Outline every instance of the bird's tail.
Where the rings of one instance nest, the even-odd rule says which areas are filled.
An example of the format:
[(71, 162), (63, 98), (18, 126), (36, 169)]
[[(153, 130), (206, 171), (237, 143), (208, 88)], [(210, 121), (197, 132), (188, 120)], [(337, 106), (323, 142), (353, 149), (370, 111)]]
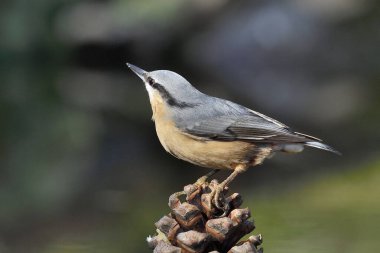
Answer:
[(320, 142), (316, 141), (310, 141), (305, 143), (306, 146), (312, 147), (324, 150), (334, 153), (338, 155), (343, 155), (340, 152), (329, 146)]

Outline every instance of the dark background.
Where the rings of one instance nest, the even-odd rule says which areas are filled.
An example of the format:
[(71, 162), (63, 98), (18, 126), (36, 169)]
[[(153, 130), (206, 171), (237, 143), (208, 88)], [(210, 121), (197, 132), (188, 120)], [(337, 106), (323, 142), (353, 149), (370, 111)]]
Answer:
[[(149, 252), (144, 238), (155, 233), (154, 222), (168, 211), (167, 196), (209, 171), (178, 160), (166, 153), (159, 143), (155, 133), (148, 97), (142, 82), (124, 65), (128, 61), (147, 70), (167, 69), (180, 73), (199, 89), (208, 94), (229, 99), (275, 118), (299, 131), (320, 137), (344, 154), (340, 157), (323, 151), (308, 149), (297, 155), (279, 154), (261, 166), (251, 169), (232, 184), (232, 190), (241, 192), (256, 221), (256, 233), (264, 234), (264, 247), (267, 252), (375, 252), (379, 250), (380, 218), (380, 112), (380, 42), (380, 2), (373, 0), (340, 0), (236, 1), (219, 0), (173, 1), (168, 0), (148, 1), (2, 0), (0, 8), (0, 252), (80, 253), (85, 252)], [(224, 178), (229, 174), (221, 173), (218, 178)]]

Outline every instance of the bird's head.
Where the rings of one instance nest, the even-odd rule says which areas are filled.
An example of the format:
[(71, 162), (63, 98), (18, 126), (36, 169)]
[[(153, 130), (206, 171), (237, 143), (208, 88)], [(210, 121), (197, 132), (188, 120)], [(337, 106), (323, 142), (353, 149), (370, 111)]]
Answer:
[(142, 79), (148, 92), (151, 104), (161, 102), (170, 107), (175, 107), (182, 108), (191, 106), (198, 102), (199, 99), (203, 94), (196, 89), (184, 78), (180, 75), (174, 72), (167, 70), (159, 70), (148, 72), (138, 67), (131, 64), (127, 63), (127, 65), (136, 75)]

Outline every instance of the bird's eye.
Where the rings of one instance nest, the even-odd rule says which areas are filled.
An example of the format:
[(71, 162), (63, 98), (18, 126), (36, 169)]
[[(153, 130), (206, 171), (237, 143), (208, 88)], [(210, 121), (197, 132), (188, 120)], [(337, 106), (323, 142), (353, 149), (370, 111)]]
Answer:
[(155, 82), (153, 78), (149, 77), (148, 80), (149, 85), (154, 86), (155, 84)]

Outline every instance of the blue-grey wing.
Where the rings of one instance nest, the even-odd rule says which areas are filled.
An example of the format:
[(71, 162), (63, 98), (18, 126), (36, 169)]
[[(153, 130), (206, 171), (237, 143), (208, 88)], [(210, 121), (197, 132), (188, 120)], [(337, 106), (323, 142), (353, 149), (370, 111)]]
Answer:
[(178, 127), (186, 133), (199, 137), (207, 139), (226, 141), (231, 141), (238, 140), (250, 142), (273, 143), (303, 143), (312, 140), (318, 140), (316, 138), (291, 131), (291, 129), (285, 125), (264, 115), (244, 107), (225, 100), (217, 100), (210, 103), (194, 108), (187, 118), (182, 118)]

